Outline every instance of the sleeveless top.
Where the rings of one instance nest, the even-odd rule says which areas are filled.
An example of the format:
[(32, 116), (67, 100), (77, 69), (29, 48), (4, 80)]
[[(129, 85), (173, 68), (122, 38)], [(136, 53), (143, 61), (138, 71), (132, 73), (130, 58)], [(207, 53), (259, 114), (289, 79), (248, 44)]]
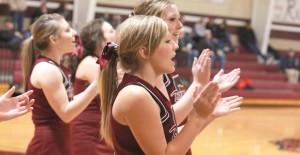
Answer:
[[(180, 100), (180, 98), (184, 95), (185, 91), (184, 87), (180, 79), (179, 75), (175, 72), (168, 74), (163, 74), (163, 80), (169, 96), (171, 103), (171, 104), (175, 104), (176, 102)], [(187, 117), (184, 121), (177, 125), (181, 126), (184, 125), (187, 121)], [(192, 152), (190, 148), (185, 155), (192, 155)]]
[(175, 72), (174, 72), (170, 74), (163, 74), (163, 80), (166, 88), (169, 95), (170, 100), (172, 104), (175, 104), (183, 95), (185, 91), (183, 85), (180, 80), (179, 75)]
[[(99, 123), (101, 114), (100, 111), (100, 98), (101, 97), (97, 96), (91, 102), (82, 113), (81, 113), (76, 117), (74, 121), (79, 120), (77, 119), (90, 122), (95, 122)], [(73, 89), (74, 89), (74, 95), (80, 94), (82, 92), (89, 86), (89, 82), (87, 81), (76, 78), (75, 77)], [(97, 112), (91, 115), (90, 114), (94, 112)]]
[[(91, 102), (83, 112), (81, 113), (71, 122), (72, 126), (72, 143), (74, 154), (75, 155), (80, 155), (84, 154), (93, 155), (111, 155), (113, 154), (113, 150), (106, 144), (104, 140), (101, 140), (101, 136), (99, 132), (100, 128), (101, 115), (100, 106), (100, 98), (98, 94)], [(74, 83), (74, 94), (76, 95), (82, 92), (90, 85), (88, 81), (75, 78)]]
[[(51, 107), (47, 100), (45, 95), (42, 89), (37, 88), (33, 86), (29, 80), (27, 87), (28, 90), (33, 90), (34, 92), (30, 97), (36, 100), (34, 104), (33, 103), (32, 120), (35, 128), (34, 135), (27, 149), (26, 154), (31, 155), (44, 155), (48, 154), (65, 155), (71, 155), (70, 130), (70, 126), (62, 121), (59, 117)], [(67, 91), (69, 100), (71, 100), (73, 96), (73, 92), (72, 87), (70, 80), (70, 74), (66, 68), (60, 65), (48, 58), (40, 56), (33, 65), (32, 70), (36, 64), (43, 62), (47, 62), (57, 67), (60, 71), (63, 77), (63, 81), (65, 88)]]
[[(160, 116), (164, 131), (166, 141), (169, 142), (176, 137), (178, 133), (177, 126), (171, 102), (166, 99), (160, 91), (156, 88), (152, 86), (147, 82), (133, 75), (125, 74), (122, 81), (118, 87), (116, 92), (112, 104), (116, 97), (121, 90), (125, 87), (129, 85), (137, 85), (142, 87), (147, 90), (152, 97), (158, 105), (160, 109)], [(112, 138), (115, 151), (115, 155), (139, 155), (144, 154), (142, 150), (139, 146), (128, 126), (123, 125), (119, 123), (115, 120), (111, 113), (110, 119), (111, 117), (112, 134)], [(143, 104), (142, 100), (140, 104)], [(145, 121), (145, 126), (147, 123)]]
[[(100, 107), (100, 99), (99, 95), (97, 95), (86, 108), (86, 109), (75, 118), (74, 121), (95, 122), (93, 123), (99, 123), (101, 118)], [(79, 79), (75, 77), (74, 82), (73, 90), (75, 95), (79, 94), (85, 90), (90, 84), (89, 82), (85, 80)], [(87, 56), (92, 56), (93, 58), (97, 58), (97, 56), (92, 54)], [(96, 64), (96, 61), (95, 62)]]

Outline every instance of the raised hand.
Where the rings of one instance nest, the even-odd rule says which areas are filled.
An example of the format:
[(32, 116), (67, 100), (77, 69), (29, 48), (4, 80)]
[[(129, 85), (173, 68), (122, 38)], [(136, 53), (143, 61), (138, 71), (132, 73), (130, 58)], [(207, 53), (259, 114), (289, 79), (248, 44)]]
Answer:
[(30, 95), (34, 92), (31, 90), (16, 97), (11, 97), (12, 95), (15, 91), (15, 87), (12, 87), (12, 88), (5, 93), (5, 94), (0, 97), (0, 121), (3, 121), (15, 118), (23, 115), (33, 110), (32, 106), (34, 102), (34, 99), (33, 99), (29, 101), (29, 95)]
[(196, 91), (195, 94), (197, 94), (197, 95), (194, 101), (194, 114), (195, 114), (200, 117), (206, 118), (210, 116), (213, 112), (217, 104), (220, 100), (221, 98), (221, 94), (219, 93), (218, 84), (214, 82), (211, 81), (205, 86), (199, 94), (198, 95)]
[(234, 69), (230, 72), (226, 74), (224, 74), (224, 70), (222, 69), (215, 75), (212, 81), (216, 82), (216, 84), (217, 82), (219, 87), (220, 93), (222, 93), (228, 90), (234, 86), (238, 81), (240, 77), (240, 72), (241, 72), (239, 68), (235, 69)]
[(231, 96), (229, 97), (221, 98), (221, 99), (217, 104), (212, 114), (212, 115), (214, 118), (223, 116), (231, 113), (240, 109), (240, 107), (239, 107), (242, 103), (243, 98), (238, 96)]
[(206, 85), (209, 82), (210, 78), (211, 71), (210, 68), (211, 65), (210, 56), (211, 53), (209, 49), (204, 49), (201, 54), (198, 58), (194, 58), (193, 67), (192, 65), (193, 83), (197, 84), (196, 85), (200, 84), (202, 86)]

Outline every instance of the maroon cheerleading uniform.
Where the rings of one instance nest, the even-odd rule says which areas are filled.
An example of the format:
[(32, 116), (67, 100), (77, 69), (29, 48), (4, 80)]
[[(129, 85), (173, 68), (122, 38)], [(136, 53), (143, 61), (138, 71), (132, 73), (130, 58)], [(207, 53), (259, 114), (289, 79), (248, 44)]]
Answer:
[[(81, 155), (85, 154), (90, 155), (111, 155), (113, 154), (113, 150), (102, 140), (99, 132), (100, 130), (100, 122), (101, 118), (100, 107), (100, 98), (96, 96), (93, 100), (83, 112), (79, 115), (71, 122), (72, 126), (72, 145), (74, 153), (74, 155)], [(74, 85), (74, 94), (76, 95), (82, 92), (89, 86), (89, 83), (90, 82), (75, 78)]]
[(175, 104), (183, 95), (185, 91), (183, 85), (180, 80), (179, 75), (175, 72), (174, 72), (170, 74), (163, 74), (163, 80), (166, 88), (169, 95), (170, 100), (172, 104)]
[[(175, 72), (174, 72), (170, 74), (163, 74), (163, 80), (169, 96), (172, 105), (173, 104), (174, 104), (184, 95), (185, 91), (183, 84), (181, 83), (179, 75)], [(187, 119), (184, 120), (184, 121), (179, 124), (179, 126), (184, 125), (186, 123)], [(191, 149), (190, 148), (186, 154), (187, 155), (192, 155)]]
[[(156, 88), (152, 86), (144, 80), (132, 75), (125, 74), (122, 81), (118, 87), (113, 101), (114, 103), (115, 98), (120, 91), (125, 87), (129, 85), (137, 85), (142, 87), (147, 90), (152, 97), (158, 105), (160, 109), (160, 114), (161, 122), (163, 126), (164, 133), (167, 143), (176, 137), (178, 133), (174, 114), (171, 102), (167, 100), (160, 91)], [(115, 155), (140, 155), (144, 154), (142, 150), (135, 139), (129, 127), (121, 124), (116, 121), (111, 114), (112, 136), (113, 143), (115, 151)], [(145, 126), (147, 123), (145, 121)], [(141, 100), (141, 104), (143, 104), (142, 102)]]
[[(70, 155), (72, 154), (70, 138), (70, 126), (62, 121), (59, 117), (51, 107), (47, 100), (45, 95), (42, 89), (39, 89), (33, 86), (31, 82), (29, 81), (27, 86), (28, 90), (32, 90), (34, 91), (30, 98), (36, 99), (34, 105), (33, 103), (32, 119), (35, 128), (34, 135), (27, 149), (26, 154), (29, 155)], [(56, 63), (48, 58), (40, 56), (33, 65), (32, 70), (34, 66), (41, 62), (46, 62), (54, 65), (58, 67), (62, 74), (63, 78), (63, 82), (66, 89), (68, 93), (69, 100), (71, 100), (73, 96), (72, 95), (72, 86), (70, 82), (70, 74), (65, 67)]]

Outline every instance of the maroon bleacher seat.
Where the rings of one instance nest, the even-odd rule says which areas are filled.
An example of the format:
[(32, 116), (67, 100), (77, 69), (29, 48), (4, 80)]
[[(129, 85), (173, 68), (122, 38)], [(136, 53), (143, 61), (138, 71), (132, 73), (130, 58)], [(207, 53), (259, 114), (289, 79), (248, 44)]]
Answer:
[(238, 48), (239, 53), (252, 53), (250, 50), (241, 45), (240, 45), (236, 48)]
[(3, 60), (0, 60), (0, 70), (3, 71), (13, 71), (14, 69), (14, 61), (12, 60), (7, 59), (5, 60), (1, 59)]
[[(300, 84), (292, 84), (287, 82), (287, 75), (281, 72), (280, 71), (279, 65), (272, 65), (258, 64), (256, 55), (251, 53), (247, 53), (243, 48), (244, 52), (236, 53), (227, 53), (227, 61), (225, 65), (225, 74), (235, 68), (241, 68), (241, 79), (246, 78), (251, 79), (253, 89), (247, 90), (238, 90), (234, 88), (223, 94), (223, 96), (235, 95), (239, 95), (247, 99), (251, 99), (260, 102), (259, 104), (263, 104), (268, 100), (293, 101), (294, 104), (298, 99), (300, 105)], [(187, 79), (191, 81), (192, 77), (191, 68), (177, 68), (176, 70), (180, 77)], [(212, 70), (212, 78), (219, 70)], [(288, 101), (284, 103), (289, 103)], [(300, 51), (299, 54), (300, 57)]]
[(22, 71), (14, 71), (13, 74), (13, 82), (16, 84), (21, 84), (23, 80), (23, 76)]
[(22, 70), (22, 61), (20, 60), (14, 60), (14, 70)]
[(9, 49), (1, 48), (0, 49), (0, 60), (11, 59), (15, 58), (14, 57), (14, 52)]

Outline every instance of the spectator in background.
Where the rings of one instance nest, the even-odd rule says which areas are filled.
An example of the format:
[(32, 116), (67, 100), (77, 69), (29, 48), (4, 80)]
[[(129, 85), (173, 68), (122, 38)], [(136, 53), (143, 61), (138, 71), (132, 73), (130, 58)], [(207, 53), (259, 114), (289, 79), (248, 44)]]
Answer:
[(20, 32), (24, 31), (23, 30), (23, 27), (24, 13), (27, 7), (26, 0), (9, 0), (8, 3), (10, 10), (11, 17), (13, 22), (14, 22), (16, 30)]
[(15, 50), (19, 50), (21, 45), (22, 41), (30, 37), (31, 36), (29, 32), (26, 32), (22, 33), (19, 31), (15, 31), (14, 25), (13, 21), (9, 18), (8, 17), (5, 21), (4, 25), (4, 29), (0, 30), (0, 42), (8, 45), (8, 48)]
[(295, 56), (295, 51), (291, 49), (286, 53), (288, 54), (281, 58), (280, 67), (282, 72), (286, 73), (286, 74), (288, 78), (288, 82), (293, 83), (298, 83), (299, 79), (299, 70), (297, 68), (299, 63), (299, 59)]
[(66, 19), (68, 19), (68, 17), (70, 13), (68, 9), (67, 10), (68, 2), (64, 1), (60, 1), (62, 2), (59, 2), (59, 7), (57, 9), (53, 10), (52, 14), (53, 13), (57, 13), (61, 15)]
[(263, 55), (259, 48), (257, 47), (256, 38), (255, 34), (251, 26), (250, 22), (247, 22), (246, 26), (244, 27), (239, 28), (238, 33), (238, 37), (239, 43), (247, 49), (251, 51), (251, 52), (256, 54), (260, 56), (264, 61), (265, 63), (267, 59), (267, 56)]
[(195, 37), (196, 38), (200, 39), (200, 40), (204, 38), (206, 29), (205, 26), (205, 24), (203, 18), (199, 19), (199, 21), (195, 23), (194, 27)]
[(266, 63), (267, 64), (277, 64), (277, 66), (280, 62), (281, 57), (278, 51), (270, 45), (268, 45), (267, 51), (268, 59)]
[(122, 19), (121, 15), (116, 15), (118, 14), (114, 15), (113, 15), (111, 24), (113, 27), (114, 28), (115, 28), (122, 23)]
[(193, 61), (194, 61), (194, 57), (198, 57), (199, 55), (199, 51), (195, 48), (195, 44), (192, 38), (190, 33), (186, 32), (181, 32), (183, 33), (180, 33), (179, 43), (178, 44), (179, 48), (176, 54), (176, 59), (179, 61), (183, 61), (179, 59), (184, 59), (183, 62), (186, 62), (183, 67), (192, 67)]
[(213, 38), (217, 38), (217, 33), (218, 25), (216, 25), (215, 21), (215, 17), (209, 17), (209, 19), (205, 26), (206, 29), (210, 30)]
[(185, 37), (185, 33), (180, 33), (178, 41), (178, 50), (177, 48), (175, 57), (176, 61), (176, 67), (186, 67), (187, 65), (188, 53), (186, 52), (184, 52), (184, 47), (185, 43), (184, 39)]
[(199, 47), (198, 46), (199, 51), (203, 51), (202, 50), (207, 48), (213, 51), (214, 51), (211, 55), (211, 68), (214, 69), (214, 67), (217, 60), (218, 62), (218, 68), (220, 69), (224, 69), (225, 62), (226, 60), (226, 56), (223, 50), (218, 48), (217, 44), (213, 39), (213, 38), (212, 34), (210, 30), (206, 30), (205, 36), (203, 40), (202, 39), (198, 45)]
[(31, 16), (31, 24), (34, 23), (35, 20), (42, 15), (47, 13), (48, 11), (47, 6), (47, 2), (46, 0), (42, 0), (39, 8), (36, 9)]
[(216, 36), (217, 42), (217, 44), (218, 48), (219, 48), (226, 52), (235, 52), (236, 50), (235, 46), (234, 48), (231, 42), (230, 34), (227, 29), (227, 24), (225, 18), (222, 23), (217, 26)]
[(102, 15), (101, 19), (102, 18), (110, 24), (113, 25), (112, 22), (113, 24), (113, 15), (107, 12), (106, 12)]

